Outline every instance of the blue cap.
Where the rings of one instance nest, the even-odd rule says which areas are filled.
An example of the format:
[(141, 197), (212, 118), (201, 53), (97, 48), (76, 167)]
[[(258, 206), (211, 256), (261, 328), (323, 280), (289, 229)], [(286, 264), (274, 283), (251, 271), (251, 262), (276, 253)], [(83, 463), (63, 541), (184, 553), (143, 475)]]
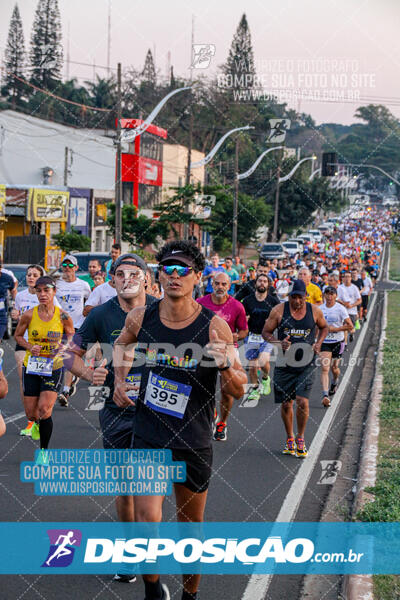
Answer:
[(294, 281), (292, 289), (288, 295), (290, 296), (295, 295), (305, 296), (307, 295), (306, 286), (303, 280), (298, 279)]

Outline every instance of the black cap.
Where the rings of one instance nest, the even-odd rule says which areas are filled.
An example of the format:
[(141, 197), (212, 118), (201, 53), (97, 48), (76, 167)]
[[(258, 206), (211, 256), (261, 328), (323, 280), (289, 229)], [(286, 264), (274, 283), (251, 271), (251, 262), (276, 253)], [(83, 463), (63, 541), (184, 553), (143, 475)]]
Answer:
[(193, 267), (194, 265), (193, 259), (189, 255), (184, 252), (180, 250), (171, 250), (170, 253), (165, 255), (162, 259), (159, 264), (162, 265), (181, 263), (184, 265)]
[(121, 264), (125, 264), (139, 267), (139, 268), (146, 273), (147, 269), (147, 265), (145, 261), (138, 255), (133, 253), (128, 253), (119, 256), (115, 261), (112, 266), (112, 275)]
[(290, 296), (295, 295), (305, 296), (307, 295), (306, 286), (303, 280), (298, 279), (294, 281), (292, 289), (288, 295)]
[(53, 287), (54, 289), (56, 288), (56, 284), (54, 280), (54, 279), (49, 276), (41, 276), (43, 277), (39, 277), (36, 281), (35, 286), (36, 289), (39, 285), (43, 285), (47, 287)]
[(324, 293), (330, 293), (337, 294), (337, 289), (333, 286), (326, 286), (324, 290)]

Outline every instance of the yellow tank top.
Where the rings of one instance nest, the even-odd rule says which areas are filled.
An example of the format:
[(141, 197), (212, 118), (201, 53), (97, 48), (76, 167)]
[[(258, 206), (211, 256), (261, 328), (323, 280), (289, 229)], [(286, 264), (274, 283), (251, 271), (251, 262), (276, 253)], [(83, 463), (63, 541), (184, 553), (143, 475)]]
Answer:
[[(31, 345), (40, 345), (42, 349), (39, 356), (50, 357), (55, 356), (61, 343), (64, 329), (60, 314), (60, 307), (54, 306), (54, 315), (50, 321), (44, 321), (39, 317), (38, 310), (38, 306), (34, 306), (32, 318), (28, 328), (28, 340)], [(63, 360), (61, 356), (54, 359), (53, 370), (63, 367)], [(24, 359), (24, 366), (27, 367), (29, 358), (31, 356), (31, 352), (27, 350)]]

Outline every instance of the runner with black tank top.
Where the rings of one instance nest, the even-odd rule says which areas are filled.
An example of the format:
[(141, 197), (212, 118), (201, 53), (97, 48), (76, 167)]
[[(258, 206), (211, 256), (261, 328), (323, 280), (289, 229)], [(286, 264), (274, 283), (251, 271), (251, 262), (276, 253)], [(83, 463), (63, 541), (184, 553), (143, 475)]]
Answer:
[[(286, 430), (287, 438), (284, 454), (295, 455), (300, 458), (304, 458), (308, 455), (304, 439), (304, 435), (309, 413), (308, 403), (313, 381), (315, 369), (314, 358), (315, 354), (320, 352), (322, 343), (328, 332), (328, 327), (320, 309), (306, 301), (307, 292), (305, 283), (301, 280), (296, 280), (290, 293), (288, 302), (283, 303), (273, 308), (264, 326), (263, 337), (269, 343), (280, 343), (283, 352), (277, 359), (274, 374), (274, 383), (275, 403), (281, 403), (281, 415)], [(293, 400), (296, 400), (297, 435), (294, 437), (293, 422)], [(276, 328), (278, 332), (278, 341), (273, 334)], [(319, 338), (315, 341), (317, 329)]]
[[(127, 314), (135, 307), (149, 305), (156, 300), (153, 297), (145, 294), (145, 278), (147, 266), (144, 260), (136, 254), (124, 254), (117, 258), (112, 267), (117, 295), (100, 306), (96, 306), (90, 311), (83, 324), (74, 337), (71, 347), (73, 359), (68, 366), (74, 375), (90, 381), (93, 387), (89, 388), (90, 397), (89, 402), (98, 406), (100, 424), (103, 436), (103, 448), (120, 450), (132, 448), (135, 423), (135, 407), (130, 404), (120, 407), (113, 402), (114, 388), (114, 371), (109, 350), (106, 360), (102, 358), (108, 349), (113, 346), (124, 326)], [(116, 499), (116, 507), (119, 520), (125, 522), (134, 521), (134, 512), (133, 497), (119, 495)], [(133, 386), (140, 382), (142, 368), (138, 365), (134, 365), (126, 378), (127, 383), (133, 387), (128, 396), (134, 401), (138, 395)], [(101, 355), (98, 368), (94, 371), (83, 363), (83, 358), (91, 353), (90, 346), (99, 344)], [(115, 574), (115, 581), (132, 583), (136, 578), (127, 565), (127, 572)]]
[[(174, 483), (178, 521), (203, 522), (208, 487), (212, 468), (212, 438), (217, 376), (220, 372), (222, 390), (239, 399), (243, 394), (246, 377), (234, 350), (232, 332), (225, 321), (192, 299), (193, 286), (199, 282), (205, 265), (204, 257), (193, 243), (184, 241), (168, 242), (156, 256), (160, 266), (160, 281), (165, 293), (164, 298), (150, 307), (135, 309), (129, 313), (123, 331), (114, 346), (115, 384), (114, 400), (117, 405), (125, 405), (129, 400), (126, 395), (125, 377), (132, 360), (132, 350), (126, 351), (128, 345), (139, 343), (140, 352), (145, 352), (145, 366), (143, 370), (137, 407), (134, 448), (172, 449), (172, 459), (186, 462), (187, 480), (183, 483)], [(135, 500), (135, 520), (142, 522), (158, 522), (162, 516), (163, 496), (137, 496)], [(170, 598), (168, 588), (160, 582), (159, 575), (143, 575), (146, 600), (166, 600)], [(183, 575), (183, 600), (196, 600), (200, 575)]]

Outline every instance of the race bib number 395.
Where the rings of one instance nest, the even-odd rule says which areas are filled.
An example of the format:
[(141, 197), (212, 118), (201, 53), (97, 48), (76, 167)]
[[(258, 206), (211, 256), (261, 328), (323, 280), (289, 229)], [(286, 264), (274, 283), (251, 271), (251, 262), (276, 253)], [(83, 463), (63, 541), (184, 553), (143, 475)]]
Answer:
[(192, 387), (188, 385), (161, 377), (150, 372), (146, 390), (144, 404), (156, 411), (163, 413), (182, 419), (184, 415), (191, 391)]

